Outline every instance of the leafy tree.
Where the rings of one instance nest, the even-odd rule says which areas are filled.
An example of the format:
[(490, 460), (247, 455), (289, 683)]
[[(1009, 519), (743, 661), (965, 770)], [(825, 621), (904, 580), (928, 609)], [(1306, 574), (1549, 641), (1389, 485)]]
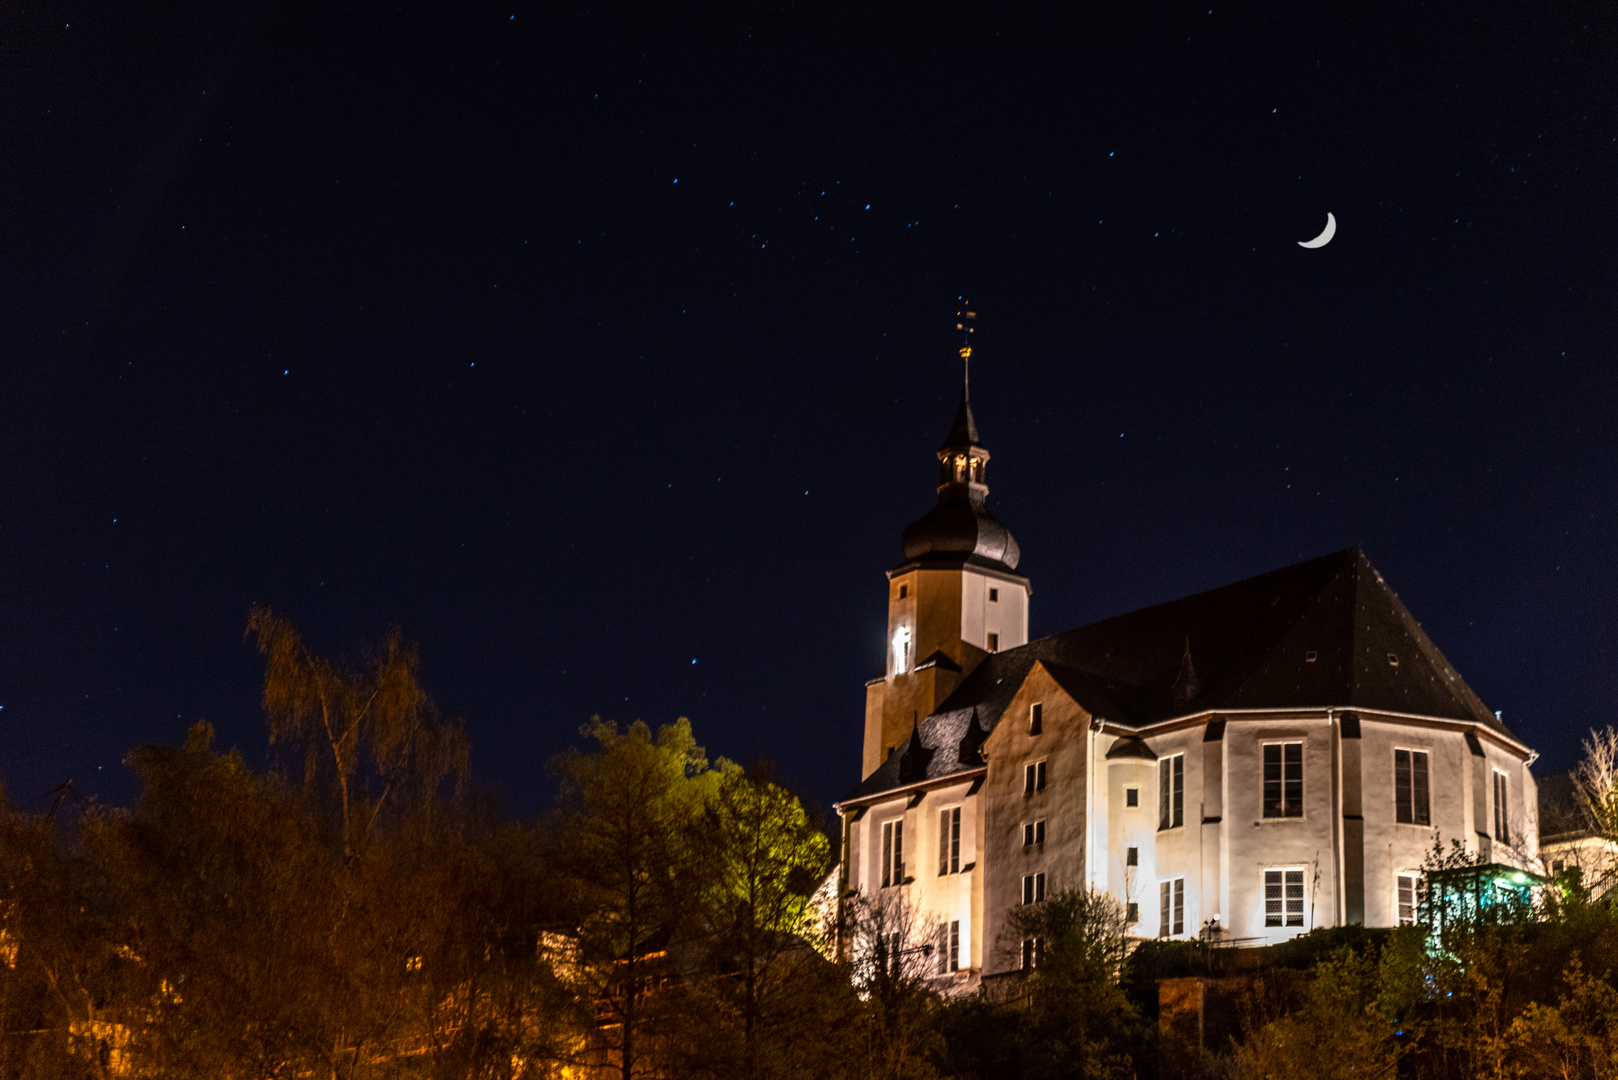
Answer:
[(1403, 1050), (1396, 1036), (1396, 1025), (1378, 1002), (1379, 970), (1375, 957), (1346, 949), (1316, 964), (1313, 978), (1299, 1008), (1259, 1026), (1234, 1050), (1227, 1073), (1231, 1080), (1290, 1080), (1295, 1077), (1308, 1077), (1312, 1080), (1385, 1080), (1396, 1076)]
[(1106, 1078), (1131, 1076), (1130, 1047), (1142, 1038), (1138, 1015), (1124, 993), (1120, 978), (1128, 946), (1126, 911), (1122, 904), (1101, 891), (1071, 888), (1052, 895), (1042, 903), (1011, 909), (1001, 944), (1002, 954), (1014, 964), (1022, 959), (1022, 941), (1035, 941), (1035, 966), (1027, 975), (1027, 1009), (1022, 1028), (1022, 1075), (1029, 1078), (1058, 1077)]
[(650, 1069), (656, 1055), (667, 1051), (658, 1038), (668, 1033), (680, 963), (687, 949), (697, 895), (690, 868), (699, 853), (691, 849), (707, 796), (716, 779), (685, 718), (660, 728), (655, 737), (639, 720), (621, 734), (616, 725), (594, 718), (582, 731), (598, 744), (595, 753), (571, 751), (556, 758), (555, 767), (563, 781), (558, 860), (570, 886), (577, 919), (575, 985), (582, 998), (594, 1005), (612, 1036), (611, 1055), (624, 1080)]
[(702, 914), (701, 977), (692, 981), (689, 1003), (697, 1031), (684, 1058), (691, 1074), (751, 1078), (823, 1075), (838, 1054), (837, 1028), (848, 1020), (852, 997), (845, 973), (816, 950), (824, 931), (812, 897), (831, 867), (830, 844), (795, 796), (775, 783), (761, 766), (748, 773), (732, 766), (722, 770), (708, 798), (695, 842), (707, 856), (695, 864)]

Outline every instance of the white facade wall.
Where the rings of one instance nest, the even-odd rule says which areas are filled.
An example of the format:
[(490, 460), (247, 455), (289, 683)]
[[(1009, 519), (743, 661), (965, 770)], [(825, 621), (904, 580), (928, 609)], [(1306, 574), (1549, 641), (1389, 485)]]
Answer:
[[(1022, 902), (1024, 876), (1043, 872), (1047, 893), (1090, 885), (1136, 907), (1135, 935), (1160, 936), (1162, 882), (1184, 881), (1182, 939), (1210, 929), (1235, 945), (1269, 945), (1316, 928), (1361, 923), (1373, 927), (1397, 924), (1396, 875), (1418, 873), (1438, 841), (1447, 853), (1453, 840), (1489, 861), (1538, 871), (1537, 790), (1529, 769), (1532, 753), (1485, 728), (1450, 721), (1355, 711), (1346, 728), (1341, 710), (1226, 715), (1186, 718), (1136, 732), (1098, 725), (1037, 663), (983, 746), (987, 774), (932, 787), (911, 807), (916, 791), (869, 806), (851, 828), (850, 888), (873, 892), (880, 886), (881, 823), (904, 819), (910, 899), (938, 923), (961, 922), (962, 970), (999, 972), (1017, 966), (1017, 943), (1006, 939), (1006, 918)], [(1302, 743), (1303, 789), (1301, 815), (1265, 818), (1263, 802), (1263, 747), (1269, 742)], [(1400, 748), (1429, 754), (1429, 824), (1399, 823), (1395, 814), (1394, 753)], [(1265, 871), (1302, 870), (1304, 900), (1302, 925), (1266, 925)], [(1159, 828), (1159, 781), (1163, 762), (1183, 755), (1183, 821)], [(962, 806), (961, 872), (938, 875), (939, 809)], [(1504, 775), (1509, 842), (1494, 840), (1494, 774)], [(1142, 739), (1156, 760), (1106, 754), (1125, 739)], [(1045, 762), (1045, 790), (1025, 792), (1025, 766)], [(1024, 825), (1043, 821), (1043, 844), (1025, 845)], [(1030, 732), (1030, 709), (1041, 705), (1043, 731)], [(1128, 848), (1137, 848), (1136, 866), (1128, 865)], [(1137, 791), (1137, 806), (1127, 806), (1129, 789)]]
[[(1003, 651), (1028, 643), (1028, 586), (1024, 580), (994, 575), (969, 568), (960, 571), (961, 603), (961, 640), (988, 651)], [(996, 649), (988, 650), (990, 633), (997, 635)], [(991, 591), (996, 599), (990, 600)]]

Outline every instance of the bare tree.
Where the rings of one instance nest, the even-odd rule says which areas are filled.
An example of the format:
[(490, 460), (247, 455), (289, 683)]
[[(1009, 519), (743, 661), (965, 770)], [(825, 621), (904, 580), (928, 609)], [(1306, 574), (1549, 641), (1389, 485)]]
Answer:
[[(266, 607), (256, 606), (250, 610), (247, 630), (266, 659), (263, 699), (271, 746), (285, 742), (302, 751), (305, 787), (313, 788), (321, 776), (335, 783), (345, 859), (352, 857), (355, 840), (370, 834), (391, 797), (396, 803), (403, 789), (413, 787), (424, 805), (447, 776), (463, 781), (468, 771), (467, 743), (459, 726), (444, 719), (418, 682), (418, 653), (397, 628), (390, 630), (368, 663), (348, 670), (310, 651), (293, 625)], [(367, 775), (374, 775), (381, 788), (361, 826), (355, 820)]]

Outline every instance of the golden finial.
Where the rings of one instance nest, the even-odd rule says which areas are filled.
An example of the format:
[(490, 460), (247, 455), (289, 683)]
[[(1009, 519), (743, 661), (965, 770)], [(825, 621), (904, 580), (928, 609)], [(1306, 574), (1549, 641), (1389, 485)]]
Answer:
[[(971, 345), (971, 335), (974, 331), (973, 321), (976, 317), (976, 311), (967, 310), (963, 305), (963, 310), (958, 311), (956, 329), (962, 332), (963, 347), (958, 351), (963, 361), (963, 389), (969, 385), (969, 367), (972, 350)], [(964, 306), (964, 298), (961, 298)]]

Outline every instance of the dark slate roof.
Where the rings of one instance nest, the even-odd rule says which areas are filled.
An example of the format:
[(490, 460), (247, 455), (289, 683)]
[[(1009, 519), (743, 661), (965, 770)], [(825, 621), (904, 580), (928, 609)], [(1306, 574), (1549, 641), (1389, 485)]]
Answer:
[(1136, 758), (1149, 761), (1154, 761), (1158, 759), (1158, 755), (1152, 751), (1144, 740), (1134, 736), (1126, 736), (1116, 740), (1105, 756), (1107, 760), (1112, 760)]
[(982, 768), (984, 763), (978, 751), (990, 725), (981, 723), (976, 710), (968, 708), (945, 715), (934, 715), (921, 723), (919, 745), (916, 731), (847, 797), (856, 798), (927, 780), (933, 780)]
[(968, 389), (963, 381), (963, 389), (956, 416), (948, 433), (940, 448), (940, 452), (951, 450), (982, 446), (970, 405)]
[(984, 491), (964, 485), (949, 485), (940, 492), (937, 503), (922, 517), (905, 528), (900, 539), (907, 567), (911, 564), (948, 566), (977, 565), (1008, 572), (1014, 571), (1020, 559), (1020, 548), (1010, 531), (995, 518), (986, 505)]
[[(993, 729), (1036, 661), (1042, 661), (1061, 687), (1093, 714), (1122, 725), (1140, 727), (1188, 714), (1224, 710), (1342, 707), (1393, 711), (1478, 723), (1515, 739), (1451, 666), (1360, 550), (1349, 549), (1202, 593), (1111, 618), (987, 657), (918, 730), (924, 747), (954, 746), (974, 710), (985, 730)], [(850, 798), (897, 787), (897, 775), (886, 777), (891, 760), (864, 781)], [(940, 770), (934, 763), (925, 778), (948, 775), (961, 767)], [(932, 759), (955, 758), (953, 750)]]

